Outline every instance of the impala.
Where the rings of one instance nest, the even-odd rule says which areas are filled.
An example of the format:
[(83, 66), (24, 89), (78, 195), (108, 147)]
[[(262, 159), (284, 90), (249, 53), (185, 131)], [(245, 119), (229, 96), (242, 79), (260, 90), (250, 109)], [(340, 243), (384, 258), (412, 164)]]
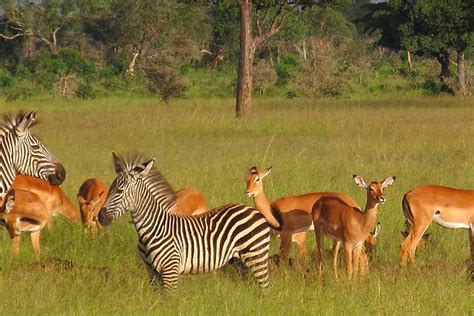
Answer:
[(412, 262), (414, 261), (416, 249), (424, 233), (432, 221), (446, 228), (459, 228), (470, 229), (471, 255), (474, 261), (474, 233), (473, 229), (474, 223), (474, 190), (465, 190), (433, 185), (419, 185), (404, 195), (402, 202), (403, 211), (406, 219), (406, 225), (409, 229), (409, 233), (401, 245), (401, 265), (406, 267), (407, 261)]
[(79, 214), (77, 208), (72, 204), (67, 196), (63, 191), (60, 186), (51, 184), (47, 181), (29, 176), (17, 175), (12, 185), (14, 189), (28, 191), (36, 194), (43, 203), (50, 214), (51, 212), (51, 218), (59, 214), (64, 216), (75, 223), (79, 223)]
[(181, 215), (196, 215), (203, 214), (208, 212), (208, 205), (205, 200), (202, 194), (197, 190), (193, 188), (184, 188), (176, 191), (176, 204), (171, 212)]
[[(297, 243), (299, 257), (305, 263), (307, 260), (307, 249), (306, 244), (307, 232), (312, 225), (312, 218), (311, 214), (313, 205), (323, 196), (341, 196), (336, 193), (321, 192), (290, 196), (286, 196), (271, 202), (266, 198), (263, 188), (263, 179), (270, 174), (272, 167), (268, 168), (265, 172), (259, 172), (256, 167), (251, 167), (247, 176), (247, 185), (245, 193), (248, 197), (253, 197), (256, 208), (260, 210), (274, 230), (276, 230), (281, 237), (280, 252), (281, 260), (285, 263), (289, 263), (289, 256), (292, 241)], [(349, 204), (357, 208), (357, 203), (348, 196), (344, 195), (340, 197)]]
[(103, 206), (106, 200), (108, 192), (108, 188), (104, 181), (100, 179), (95, 178), (85, 180), (81, 186), (77, 195), (78, 201), (79, 202), (81, 218), (85, 233), (90, 229), (95, 236), (96, 230), (102, 228), (98, 221), (98, 213)]
[[(51, 214), (38, 196), (34, 193), (28, 191), (11, 189), (7, 193), (3, 201), (4, 205), (4, 213), (1, 214), (2, 221), (0, 223), (7, 228), (11, 240), (13, 256), (19, 255), (20, 250), (21, 232), (31, 232), (30, 237), (36, 259), (39, 260), (40, 256), (40, 238), (41, 232), (44, 227), (51, 219)], [(13, 200), (15, 202), (11, 208)]]
[[(325, 233), (338, 242), (342, 242), (344, 249), (345, 260), (347, 276), (350, 279), (354, 273), (359, 273), (360, 257), (364, 242), (368, 237), (371, 229), (375, 226), (377, 214), (377, 205), (386, 202), (385, 195), (383, 189), (393, 184), (395, 177), (390, 177), (380, 182), (374, 181), (367, 184), (362, 177), (354, 175), (354, 180), (357, 185), (367, 190), (367, 200), (365, 209), (362, 210), (359, 206), (348, 205), (346, 201), (341, 196), (326, 196), (321, 198), (315, 204), (312, 211), (316, 242), (318, 250), (319, 268), (320, 274), (324, 261), (323, 240)], [(337, 278), (337, 250), (333, 254), (333, 266), (334, 272)]]

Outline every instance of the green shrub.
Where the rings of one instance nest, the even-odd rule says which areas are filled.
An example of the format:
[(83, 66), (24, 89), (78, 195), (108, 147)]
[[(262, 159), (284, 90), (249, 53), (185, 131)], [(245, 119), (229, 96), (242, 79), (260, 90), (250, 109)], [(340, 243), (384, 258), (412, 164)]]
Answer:
[(30, 81), (18, 81), (11, 87), (5, 91), (6, 102), (7, 101), (9, 102), (19, 100), (24, 100), (28, 99), (33, 96), (35, 89), (34, 84)]
[(91, 85), (87, 83), (80, 83), (77, 89), (76, 94), (77, 97), (83, 100), (95, 98), (96, 95), (92, 85)]
[(168, 103), (172, 97), (179, 97), (184, 95), (189, 86), (189, 82), (187, 78), (183, 76), (180, 72), (169, 66), (164, 65), (157, 67), (149, 68), (146, 70), (146, 74), (149, 81), (148, 90), (152, 93), (159, 93), (161, 97), (164, 102)]
[(292, 75), (299, 69), (300, 63), (298, 57), (291, 54), (289, 54), (282, 57), (280, 62), (275, 65), (274, 67), (278, 77), (276, 84), (278, 86), (283, 86), (287, 84), (290, 80)]
[(7, 71), (3, 69), (0, 69), (0, 88), (12, 87), (14, 80), (11, 74)]
[(29, 67), (23, 64), (19, 64), (16, 66), (15, 75), (16, 79), (21, 80), (23, 79), (27, 79), (31, 78), (32, 74), (32, 69)]

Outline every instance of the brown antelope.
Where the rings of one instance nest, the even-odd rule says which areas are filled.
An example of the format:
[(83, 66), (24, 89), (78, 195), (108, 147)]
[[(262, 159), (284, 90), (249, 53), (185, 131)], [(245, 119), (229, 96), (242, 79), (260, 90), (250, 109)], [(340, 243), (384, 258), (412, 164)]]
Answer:
[(201, 193), (197, 190), (193, 188), (184, 188), (176, 191), (176, 203), (172, 211), (173, 212), (180, 215), (196, 215), (203, 214), (208, 212), (208, 206), (204, 198)]
[(473, 229), (474, 223), (474, 190), (465, 190), (433, 185), (419, 185), (404, 195), (402, 202), (403, 211), (406, 219), (406, 224), (409, 229), (409, 233), (401, 245), (401, 265), (406, 267), (407, 261), (412, 262), (414, 261), (416, 249), (424, 233), (432, 221), (446, 228), (461, 228), (470, 229), (471, 252), (471, 256), (474, 261), (474, 233)]
[[(362, 276), (362, 274), (366, 274), (369, 269), (369, 258), (374, 255), (378, 241), (377, 238), (380, 232), (381, 226), (380, 221), (376, 226), (373, 232), (372, 231), (364, 242), (360, 253), (359, 262), (359, 272)], [(338, 278), (337, 267), (338, 255), (340, 248), (341, 242), (336, 240), (335, 239), (333, 246), (332, 257), (333, 255), (333, 268), (336, 278)]]
[(100, 179), (95, 178), (93, 179), (88, 179), (84, 181), (79, 190), (77, 197), (79, 202), (81, 218), (85, 233), (90, 229), (94, 235), (97, 231), (97, 229), (101, 229), (102, 227), (99, 223), (97, 216), (98, 216), (98, 213), (103, 206), (106, 200), (108, 192), (108, 188), (105, 182)]
[[(340, 197), (345, 195), (341, 193), (340, 196), (326, 196), (321, 198), (315, 204), (312, 211), (314, 228), (318, 250), (319, 268), (320, 274), (324, 260), (323, 241), (324, 235), (327, 234), (339, 243), (342, 242), (344, 249), (346, 269), (348, 278), (352, 278), (353, 273), (359, 273), (360, 257), (364, 242), (368, 238), (371, 228), (376, 224), (377, 210), (378, 204), (384, 203), (386, 200), (383, 189), (393, 184), (395, 177), (391, 177), (387, 178), (381, 182), (373, 181), (368, 185), (362, 177), (354, 175), (354, 180), (357, 185), (367, 190), (367, 200), (365, 209), (363, 210), (358, 206), (348, 205), (346, 201)], [(337, 251), (333, 251), (333, 266), (334, 272), (337, 278)]]
[[(17, 256), (20, 251), (21, 232), (30, 232), (30, 237), (36, 259), (39, 260), (40, 256), (40, 238), (41, 232), (44, 227), (51, 219), (51, 213), (36, 194), (28, 191), (11, 189), (7, 193), (3, 201), (4, 206), (1, 208), (5, 211), (1, 214), (2, 224), (6, 227), (11, 239), (13, 256)], [(13, 207), (11, 207), (12, 201), (14, 201)]]
[(77, 209), (71, 202), (59, 185), (52, 185), (47, 181), (33, 177), (20, 175), (17, 175), (12, 186), (15, 189), (28, 191), (36, 194), (46, 207), (51, 214), (51, 218), (59, 214), (64, 216), (73, 222), (78, 223), (79, 221), (79, 214)]
[[(247, 185), (245, 193), (248, 197), (253, 197), (256, 208), (260, 210), (274, 230), (276, 230), (281, 237), (280, 252), (281, 260), (288, 265), (292, 241), (297, 243), (299, 258), (305, 263), (307, 260), (307, 249), (306, 245), (307, 231), (312, 225), (312, 208), (316, 201), (325, 196), (339, 196), (335, 193), (321, 192), (290, 196), (283, 197), (272, 202), (267, 199), (264, 193), (263, 186), (263, 180), (271, 171), (271, 167), (264, 172), (259, 172), (256, 167), (251, 167), (247, 176)], [(357, 203), (345, 194), (341, 199), (345, 200), (348, 204), (357, 207)]]

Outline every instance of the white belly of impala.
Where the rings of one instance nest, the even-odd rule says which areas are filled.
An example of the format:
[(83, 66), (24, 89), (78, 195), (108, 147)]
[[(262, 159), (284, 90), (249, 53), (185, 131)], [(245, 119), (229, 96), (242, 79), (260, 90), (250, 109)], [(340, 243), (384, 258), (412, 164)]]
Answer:
[(446, 228), (456, 229), (460, 228), (469, 229), (470, 227), (469, 223), (457, 222), (451, 222), (443, 219), (441, 214), (439, 213), (435, 213), (433, 217), (433, 221), (438, 224)]

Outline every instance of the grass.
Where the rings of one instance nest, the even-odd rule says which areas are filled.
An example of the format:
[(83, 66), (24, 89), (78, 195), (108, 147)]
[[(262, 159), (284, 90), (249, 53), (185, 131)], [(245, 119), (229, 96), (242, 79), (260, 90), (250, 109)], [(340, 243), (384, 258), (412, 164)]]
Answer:
[[(44, 124), (34, 128), (65, 166), (68, 174), (63, 187), (73, 202), (80, 185), (86, 178), (99, 177), (110, 183), (114, 177), (110, 152), (138, 151), (157, 159), (156, 165), (176, 188), (192, 186), (203, 192), (212, 207), (231, 202), (253, 203), (243, 195), (246, 172), (250, 166), (273, 167), (272, 175), (265, 180), (266, 195), (271, 198), (313, 191), (346, 191), (364, 205), (365, 193), (352, 182), (352, 174), (358, 174), (369, 180), (396, 175), (398, 180), (387, 191), (388, 202), (378, 209), (382, 228), (379, 247), (369, 276), (357, 281), (336, 281), (329, 275), (320, 279), (316, 277), (313, 261), (308, 276), (304, 277), (294, 270), (272, 269), (272, 288), (262, 292), (250, 278), (232, 266), (209, 274), (181, 277), (175, 295), (165, 296), (148, 284), (145, 269), (136, 252), (136, 234), (126, 215), (109, 227), (106, 234), (94, 239), (82, 235), (82, 229), (60, 218), (42, 236), (43, 267), (31, 263), (33, 257), (31, 247), (24, 236), (21, 258), (11, 258), (7, 232), (0, 233), (0, 307), (2, 314), (207, 314), (343, 314), (474, 314), (474, 284), (468, 280), (466, 261), (470, 255), (466, 230), (447, 230), (434, 225), (430, 227), (431, 241), (417, 253), (417, 264), (405, 271), (398, 269), (400, 234), (404, 220), (400, 206), (402, 195), (417, 184), (433, 183), (462, 188), (474, 188), (474, 99), (380, 97), (372, 99), (326, 99), (318, 101), (299, 99), (258, 99), (252, 117), (235, 120), (233, 100), (177, 100), (167, 106), (151, 98), (111, 98), (84, 102), (41, 99), (0, 105), (0, 112), (37, 109)], [(278, 241), (272, 246), (272, 253), (277, 252)], [(311, 248), (314, 249), (314, 239), (311, 235)]]

